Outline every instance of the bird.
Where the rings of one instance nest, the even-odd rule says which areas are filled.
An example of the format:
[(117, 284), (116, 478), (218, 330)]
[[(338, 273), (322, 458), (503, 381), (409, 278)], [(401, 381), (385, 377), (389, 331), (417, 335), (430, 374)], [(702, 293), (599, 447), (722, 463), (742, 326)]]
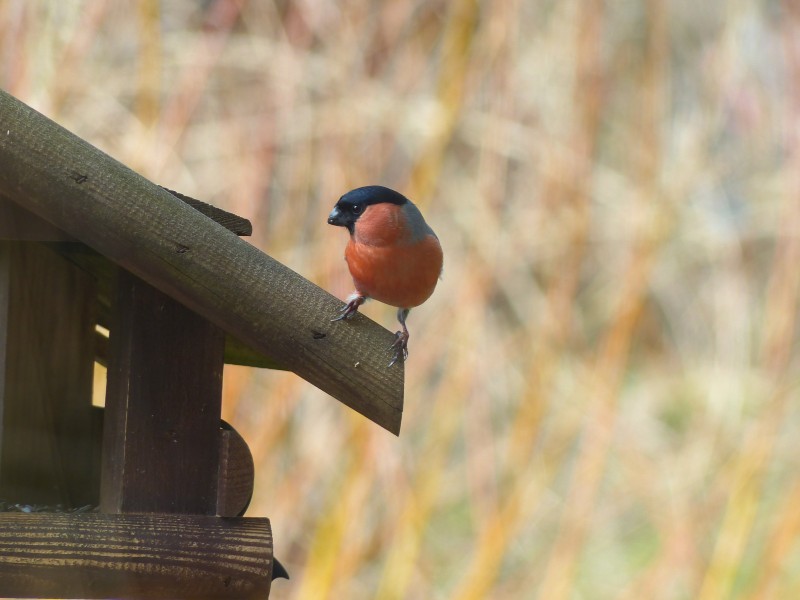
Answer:
[(344, 320), (353, 316), (369, 298), (398, 308), (397, 318), (402, 330), (395, 332), (395, 339), (390, 348), (394, 353), (388, 367), (407, 359), (409, 334), (406, 320), (411, 309), (424, 303), (432, 294), (442, 273), (443, 253), (440, 241), (415, 204), (399, 192), (381, 185), (371, 185), (353, 189), (340, 197), (328, 217), (328, 224), (347, 228), (350, 235), (345, 251), (345, 259), (356, 289), (348, 296), (345, 305), (332, 321)]

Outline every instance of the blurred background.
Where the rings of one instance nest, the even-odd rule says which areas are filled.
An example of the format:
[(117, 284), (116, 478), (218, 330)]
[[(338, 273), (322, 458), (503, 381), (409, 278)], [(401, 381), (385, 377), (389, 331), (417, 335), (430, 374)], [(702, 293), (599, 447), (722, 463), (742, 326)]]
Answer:
[[(342, 255), (347, 234), (326, 224), (327, 213), (343, 191), (377, 182), (400, 190), (420, 205), (445, 247), (445, 275), (432, 299), (412, 313), (403, 430), (397, 439), (289, 373), (227, 367), (223, 415), (248, 441), (257, 464), (256, 492), (248, 515), (271, 517), (277, 554), (293, 578), (274, 582), (272, 599), (688, 599), (800, 597), (800, 374), (795, 348), (800, 269), (800, 6), (792, 0), (602, 2), (598, 0), (350, 0), (214, 1), (0, 0), (0, 86), (152, 180), (252, 219), (253, 244), (343, 299), (352, 288)], [(362, 311), (394, 331), (394, 309), (371, 303)]]

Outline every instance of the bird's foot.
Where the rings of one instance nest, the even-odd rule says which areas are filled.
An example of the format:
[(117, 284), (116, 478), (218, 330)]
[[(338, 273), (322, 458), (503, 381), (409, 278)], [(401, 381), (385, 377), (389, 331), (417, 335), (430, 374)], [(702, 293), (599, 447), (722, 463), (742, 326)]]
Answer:
[(331, 319), (331, 322), (334, 322), (348, 319), (357, 312), (359, 307), (366, 301), (366, 297), (358, 295), (350, 296), (349, 300), (339, 312), (335, 318)]
[(394, 351), (394, 355), (388, 366), (389, 368), (398, 362), (405, 362), (408, 356), (408, 350), (407, 346), (409, 335), (407, 331), (397, 331), (395, 334), (395, 340), (389, 348)]

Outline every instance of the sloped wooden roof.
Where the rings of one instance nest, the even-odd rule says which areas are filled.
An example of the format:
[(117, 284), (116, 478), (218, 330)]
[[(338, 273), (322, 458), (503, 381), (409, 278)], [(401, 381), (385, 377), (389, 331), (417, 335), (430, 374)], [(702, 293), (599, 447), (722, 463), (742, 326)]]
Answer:
[(392, 333), (360, 314), (348, 322), (329, 322), (342, 302), (245, 241), (221, 225), (8, 94), (0, 90), (0, 193), (180, 302), (225, 330), (234, 346), (254, 364), (269, 363), (288, 369), (392, 432), (399, 433), (403, 403), (403, 364), (387, 368)]

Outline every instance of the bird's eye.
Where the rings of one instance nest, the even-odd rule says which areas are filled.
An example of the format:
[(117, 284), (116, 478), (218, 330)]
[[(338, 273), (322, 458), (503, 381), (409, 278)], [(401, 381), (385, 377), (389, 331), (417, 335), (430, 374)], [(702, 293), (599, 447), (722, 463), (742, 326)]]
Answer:
[(353, 214), (360, 214), (362, 211), (362, 205), (358, 204), (354, 204), (351, 209)]

